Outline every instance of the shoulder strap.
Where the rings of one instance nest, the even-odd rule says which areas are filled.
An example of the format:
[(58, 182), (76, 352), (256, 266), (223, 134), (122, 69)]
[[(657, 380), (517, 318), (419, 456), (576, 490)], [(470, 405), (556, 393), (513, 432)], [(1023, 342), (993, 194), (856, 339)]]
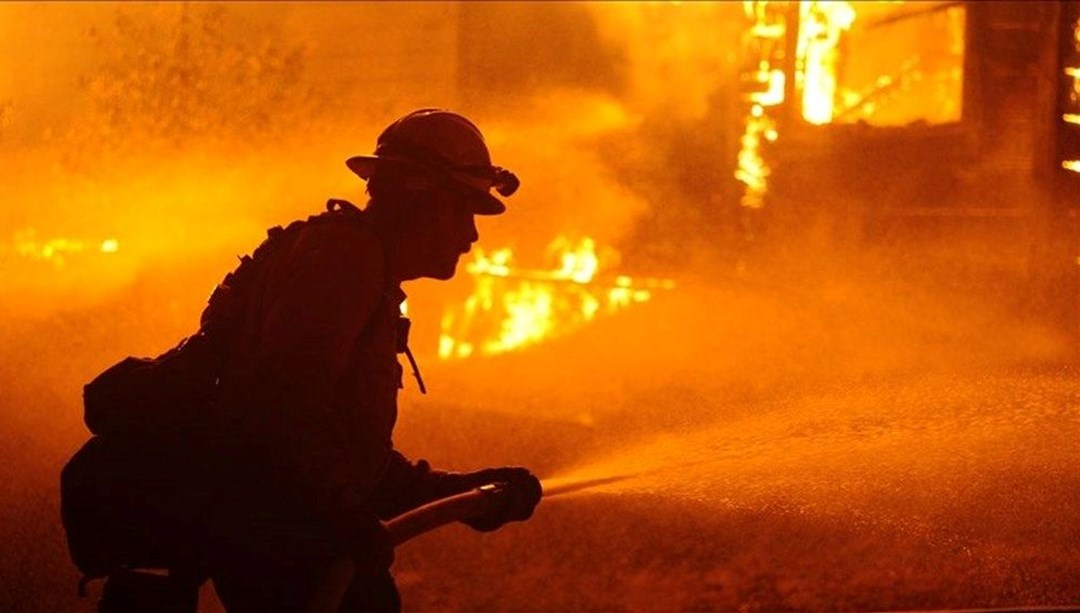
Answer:
[(248, 256), (242, 256), (236, 269), (226, 275), (213, 291), (200, 318), (200, 334), (206, 334), (212, 338), (224, 336), (223, 332), (227, 331), (242, 317), (252, 282), (257, 270), (275, 248), (286, 242), (281, 239), (295, 235), (311, 224), (322, 223), (367, 223), (367, 216), (360, 208), (348, 201), (339, 199), (329, 199), (326, 205), (326, 211), (291, 223), (284, 227), (275, 226), (267, 230), (267, 238)]

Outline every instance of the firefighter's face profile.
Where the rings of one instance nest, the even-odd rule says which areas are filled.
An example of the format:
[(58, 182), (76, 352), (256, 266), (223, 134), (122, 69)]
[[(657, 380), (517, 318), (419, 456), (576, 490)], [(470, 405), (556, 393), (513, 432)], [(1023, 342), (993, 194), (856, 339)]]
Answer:
[(450, 279), (454, 275), (461, 256), (469, 252), (473, 243), (479, 239), (474, 213), (477, 197), (482, 193), (467, 187), (451, 184), (432, 191), (420, 214), (420, 236), (416, 246), (422, 276), (442, 280)]

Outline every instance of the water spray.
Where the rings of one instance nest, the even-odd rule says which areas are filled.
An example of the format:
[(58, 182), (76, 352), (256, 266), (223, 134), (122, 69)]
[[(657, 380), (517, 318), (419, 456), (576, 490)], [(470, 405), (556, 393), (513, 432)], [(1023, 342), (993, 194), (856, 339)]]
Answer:
[(579, 479), (561, 478), (551, 479), (543, 483), (543, 495), (544, 499), (548, 499), (595, 488), (600, 486), (618, 482), (633, 478), (638, 475), (629, 474), (587, 479)]

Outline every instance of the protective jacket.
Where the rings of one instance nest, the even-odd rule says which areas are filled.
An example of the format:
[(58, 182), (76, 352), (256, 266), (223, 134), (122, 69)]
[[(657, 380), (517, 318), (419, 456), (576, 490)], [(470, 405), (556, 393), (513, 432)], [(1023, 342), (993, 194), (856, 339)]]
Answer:
[(425, 461), (414, 465), (393, 449), (392, 434), (397, 414), (396, 401), (403, 374), (396, 355), (406, 344), (400, 306), (406, 297), (392, 275), (385, 250), (365, 213), (345, 210), (327, 222), (310, 221), (300, 231), (283, 235), (258, 269), (249, 287), (237, 329), (232, 332), (219, 385), (219, 405), (230, 427), (235, 445), (233, 466), (240, 471), (233, 482), (244, 486), (238, 491), (261, 504), (269, 500), (283, 510), (306, 515), (342, 531), (343, 540), (380, 516), (385, 518), (438, 496), (441, 473), (431, 471)]
[[(178, 578), (169, 582), (170, 600), (193, 607), (199, 584), (209, 576), (229, 611), (288, 611), (302, 608), (330, 561), (351, 555), (360, 568), (345, 610), (396, 610), (399, 604), (391, 576), (392, 546), (380, 522), (434, 499), (492, 481), (510, 482), (524, 469), (461, 474), (433, 471), (424, 460), (414, 464), (393, 449), (392, 436), (402, 372), (396, 355), (408, 345), (400, 309), (404, 298), (379, 235), (368, 216), (346, 203), (331, 202), (326, 213), (269, 232), (269, 238), (214, 290), (198, 333), (158, 359), (126, 359), (87, 386), (87, 421), (97, 435), (68, 463), (62, 476), (63, 512), (73, 558), (88, 578), (108, 575), (101, 611), (146, 610), (128, 605), (137, 594), (162, 595), (154, 575), (131, 575), (124, 568), (170, 568)], [(540, 497), (538, 484), (525, 513), (509, 508), (470, 526), (493, 530), (506, 521), (526, 519)]]

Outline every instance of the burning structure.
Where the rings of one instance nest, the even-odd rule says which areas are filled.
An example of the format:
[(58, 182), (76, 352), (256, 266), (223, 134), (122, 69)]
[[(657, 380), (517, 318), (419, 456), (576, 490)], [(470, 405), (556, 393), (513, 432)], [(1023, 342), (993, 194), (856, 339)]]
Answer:
[[(804, 253), (845, 246), (891, 255), (895, 264), (962, 278), (971, 291), (1002, 294), (1011, 305), (1073, 336), (1074, 351), (1080, 351), (1080, 277), (1076, 192), (1078, 177), (1078, 15), (1070, 3), (854, 2), (744, 1), (737, 103), (725, 102), (726, 120), (714, 127), (716, 141), (729, 144), (717, 164), (739, 183), (734, 189), (723, 177), (714, 178), (710, 190), (725, 196), (688, 203), (706, 210), (696, 231), (729, 238), (730, 260), (740, 267), (757, 258), (801, 259)], [(491, 72), (513, 83), (511, 66), (491, 63), (493, 55), (480, 52), (492, 44), (469, 37), (467, 30), (461, 39), (460, 72), (470, 84), (482, 83)], [(499, 19), (498, 14), (465, 8), (464, 24)], [(510, 22), (530, 11), (519, 7), (501, 14)], [(473, 274), (490, 275), (494, 269), (481, 262), (470, 269)]]
[(746, 120), (738, 171), (754, 233), (771, 233), (781, 242), (800, 236), (912, 251), (916, 266), (1014, 283), (1006, 290), (1075, 336), (1078, 324), (1077, 213), (1077, 92), (1078, 14), (1073, 3), (971, 3), (747, 2), (747, 14), (754, 19), (744, 77)]

